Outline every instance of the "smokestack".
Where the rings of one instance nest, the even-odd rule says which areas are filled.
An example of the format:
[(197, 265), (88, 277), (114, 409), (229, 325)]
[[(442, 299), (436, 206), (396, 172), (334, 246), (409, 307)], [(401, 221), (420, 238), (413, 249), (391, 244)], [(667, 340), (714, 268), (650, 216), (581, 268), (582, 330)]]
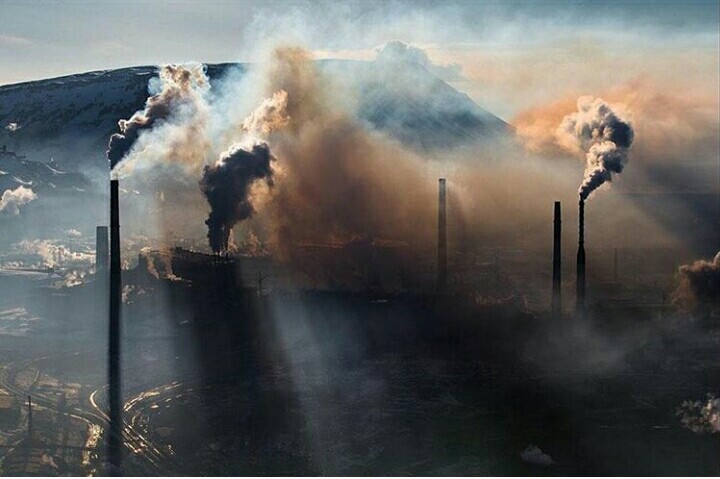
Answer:
[(108, 226), (96, 226), (96, 251), (95, 274), (98, 276), (107, 274), (108, 270), (109, 256), (108, 233)]
[(446, 182), (445, 178), (439, 178), (439, 198), (438, 221), (438, 248), (437, 271), (437, 282), (436, 287), (438, 293), (445, 292), (447, 285), (447, 236), (446, 213)]
[(585, 314), (585, 268), (586, 264), (584, 244), (584, 200), (580, 198), (579, 205), (579, 236), (577, 258), (576, 291), (576, 310), (578, 314)]
[(33, 419), (32, 402), (31, 397), (29, 394), (28, 396), (28, 438), (32, 440), (33, 434)]
[(118, 179), (111, 180), (110, 217), (110, 263), (109, 338), (108, 369), (109, 391), (109, 420), (108, 451), (109, 473), (113, 475), (121, 475), (120, 470), (122, 451), (122, 417), (120, 365), (120, 328), (121, 284), (120, 234), (119, 215), (119, 188)]
[(556, 318), (560, 317), (562, 313), (561, 290), (561, 228), (561, 202), (557, 201), (554, 204), (554, 213), (553, 258), (552, 289), (552, 315)]

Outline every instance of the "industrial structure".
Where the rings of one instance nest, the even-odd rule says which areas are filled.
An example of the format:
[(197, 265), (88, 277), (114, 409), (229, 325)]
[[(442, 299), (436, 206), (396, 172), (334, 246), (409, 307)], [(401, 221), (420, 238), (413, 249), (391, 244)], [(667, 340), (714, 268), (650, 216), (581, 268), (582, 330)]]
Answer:
[(447, 233), (446, 200), (446, 178), (439, 178), (439, 198), (438, 221), (438, 248), (436, 291), (439, 293), (445, 292), (447, 288)]
[(584, 315), (585, 311), (586, 265), (584, 242), (584, 200), (580, 198), (579, 205), (579, 233), (577, 257), (576, 268), (576, 311), (578, 315)]
[(552, 315), (556, 318), (561, 316), (562, 312), (561, 283), (561, 232), (562, 228), (561, 213), (561, 202), (557, 201), (554, 204), (554, 219), (553, 223), (554, 227), (553, 238), (553, 259), (552, 282)]
[(114, 475), (121, 475), (122, 443), (122, 410), (120, 364), (120, 314), (122, 287), (121, 280), (120, 237), (119, 212), (119, 188), (118, 179), (111, 180), (110, 211), (110, 271), (109, 310), (108, 375), (109, 385), (108, 392), (109, 412), (108, 453), (108, 463), (116, 469), (108, 471)]

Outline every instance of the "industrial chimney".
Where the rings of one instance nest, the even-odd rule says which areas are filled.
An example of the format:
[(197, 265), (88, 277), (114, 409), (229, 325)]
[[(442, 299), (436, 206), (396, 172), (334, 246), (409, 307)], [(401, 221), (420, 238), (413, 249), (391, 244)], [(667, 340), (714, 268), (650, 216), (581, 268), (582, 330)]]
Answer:
[(576, 285), (576, 310), (579, 315), (585, 314), (585, 306), (586, 266), (586, 262), (584, 244), (584, 200), (580, 198), (579, 205), (579, 236), (577, 256)]
[(111, 180), (110, 211), (110, 262), (109, 337), (108, 348), (109, 414), (108, 461), (115, 469), (108, 472), (114, 475), (119, 475), (122, 455), (122, 416), (120, 364), (120, 334), (121, 278), (120, 237), (119, 212), (119, 188), (118, 179)]
[(436, 289), (438, 293), (446, 292), (447, 283), (447, 236), (446, 213), (446, 182), (445, 178), (439, 178), (439, 198), (438, 221), (438, 248), (437, 271), (437, 278)]
[(106, 275), (108, 272), (109, 255), (108, 232), (108, 226), (96, 226), (96, 246), (95, 271), (96, 275)]
[(562, 227), (561, 214), (561, 202), (557, 201), (554, 204), (554, 213), (553, 256), (552, 285), (552, 315), (556, 318), (560, 317), (562, 313), (561, 290), (561, 231)]

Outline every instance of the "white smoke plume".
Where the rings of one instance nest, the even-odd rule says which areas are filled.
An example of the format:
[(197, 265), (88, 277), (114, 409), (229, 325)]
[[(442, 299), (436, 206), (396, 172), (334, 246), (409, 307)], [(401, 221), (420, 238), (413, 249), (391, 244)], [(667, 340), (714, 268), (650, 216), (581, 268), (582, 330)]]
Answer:
[(58, 267), (79, 269), (84, 267), (88, 268), (94, 265), (94, 254), (91, 252), (74, 251), (64, 245), (46, 239), (44, 240), (36, 239), (34, 240), (23, 240), (13, 245), (8, 256), (12, 258), (12, 266), (23, 267), (51, 268)]
[(577, 111), (565, 117), (555, 133), (558, 144), (569, 151), (578, 154), (585, 154), (586, 164), (583, 182), (579, 188), (580, 197), (584, 200), (595, 190), (603, 184), (612, 181), (612, 174), (622, 172), (628, 160), (628, 151), (633, 141), (634, 131), (621, 106), (611, 105), (600, 98), (585, 96), (577, 100)]
[(12, 133), (20, 129), (21, 128), (19, 124), (14, 122), (10, 122), (3, 128), (7, 131)]
[[(113, 170), (122, 160), (124, 168), (130, 168), (134, 163), (161, 161), (179, 163), (189, 169), (199, 169), (203, 162), (208, 143), (205, 131), (208, 120), (208, 105), (205, 97), (210, 85), (203, 64), (188, 64), (186, 65), (163, 65), (158, 73), (158, 78), (150, 83), (150, 90), (157, 92), (148, 98), (144, 109), (135, 113), (129, 120), (120, 120), (118, 124), (120, 132), (112, 135), (108, 144), (107, 157)], [(146, 138), (146, 130), (152, 130), (151, 138)]]
[(5, 190), (0, 199), (0, 212), (6, 212), (12, 215), (18, 215), (20, 211), (20, 207), (29, 203), (37, 199), (37, 195), (33, 191), (33, 190), (24, 186), (16, 187), (18, 188)]
[(281, 90), (274, 93), (270, 98), (264, 99), (261, 103), (248, 117), (243, 120), (242, 125), (243, 129), (252, 134), (258, 134), (267, 135), (287, 125), (290, 120), (287, 110), (288, 98), (288, 92)]

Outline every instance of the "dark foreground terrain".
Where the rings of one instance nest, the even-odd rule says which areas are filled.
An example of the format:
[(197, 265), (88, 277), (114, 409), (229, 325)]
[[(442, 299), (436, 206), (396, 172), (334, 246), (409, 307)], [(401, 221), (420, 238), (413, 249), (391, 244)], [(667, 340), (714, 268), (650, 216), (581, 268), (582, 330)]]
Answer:
[[(300, 291), (265, 291), (209, 280), (202, 286), (178, 280), (136, 284), (126, 296), (123, 312), (124, 332), (125, 474), (133, 475), (715, 475), (720, 473), (719, 434), (686, 428), (678, 411), (684, 401), (706, 401), (706, 394), (720, 391), (720, 337), (715, 318), (693, 319), (675, 314), (609, 318), (593, 311), (584, 319), (569, 314), (560, 319), (530, 312), (514, 299), (487, 305), (467, 295), (401, 295)], [(105, 369), (103, 316), (92, 282), (63, 292), (35, 287), (25, 300), (28, 316), (38, 318), (23, 337), (3, 337), (3, 388), (20, 397), (31, 393), (38, 407), (32, 440), (28, 441), (25, 409), (13, 429), (5, 428), (3, 474), (97, 474), (103, 471), (106, 391), (102, 378)], [(27, 469), (34, 461), (45, 469)]]

